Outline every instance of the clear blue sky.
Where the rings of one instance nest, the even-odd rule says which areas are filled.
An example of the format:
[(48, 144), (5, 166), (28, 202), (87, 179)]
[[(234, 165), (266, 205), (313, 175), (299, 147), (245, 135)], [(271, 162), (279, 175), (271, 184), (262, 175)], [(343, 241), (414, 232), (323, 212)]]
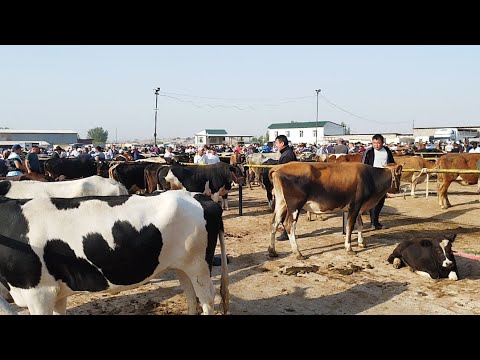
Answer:
[(318, 105), (318, 121), (346, 122), (354, 133), (389, 132), (411, 132), (413, 119), (416, 127), (480, 125), (479, 87), (480, 81), (480, 46), (262, 46), (96, 46), (0, 46), (0, 126), (15, 129), (62, 129), (78, 131), (83, 138), (89, 128), (100, 126), (109, 131), (109, 140), (115, 140), (115, 130), (119, 140), (153, 138), (155, 97), (154, 88), (160, 87), (157, 137), (190, 136), (206, 128), (221, 128), (232, 134), (264, 135), (270, 123), (316, 120), (316, 89), (321, 89)]

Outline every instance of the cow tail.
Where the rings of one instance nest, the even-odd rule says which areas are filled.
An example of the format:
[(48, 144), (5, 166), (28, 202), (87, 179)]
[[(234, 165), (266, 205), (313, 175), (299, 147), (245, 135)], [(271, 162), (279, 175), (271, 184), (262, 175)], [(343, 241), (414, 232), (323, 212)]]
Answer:
[(227, 263), (226, 247), (225, 246), (224, 233), (223, 220), (219, 230), (219, 240), (221, 251), (221, 282), (220, 291), (222, 302), (223, 313), (226, 314), (229, 309), (229, 277)]

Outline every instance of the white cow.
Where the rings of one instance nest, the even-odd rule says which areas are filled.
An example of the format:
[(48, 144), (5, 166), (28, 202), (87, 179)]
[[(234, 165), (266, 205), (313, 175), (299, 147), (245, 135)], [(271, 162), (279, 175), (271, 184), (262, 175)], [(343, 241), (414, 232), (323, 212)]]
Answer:
[(8, 180), (0, 181), (0, 196), (4, 196), (9, 198), (22, 199), (32, 198), (39, 195), (54, 197), (70, 198), (88, 196), (102, 196), (127, 195), (128, 191), (124, 186), (115, 180), (105, 178), (96, 175), (76, 180), (53, 182), (27, 181), (10, 181)]

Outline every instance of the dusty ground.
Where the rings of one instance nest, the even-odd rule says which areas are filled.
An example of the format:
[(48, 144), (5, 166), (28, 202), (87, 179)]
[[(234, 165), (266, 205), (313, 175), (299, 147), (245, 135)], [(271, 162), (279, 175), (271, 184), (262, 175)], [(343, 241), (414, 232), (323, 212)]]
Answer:
[[(267, 254), (271, 214), (268, 209), (264, 191), (258, 186), (252, 190), (244, 189), (244, 216), (238, 217), (238, 190), (234, 191), (230, 199), (231, 210), (224, 212), (227, 250), (230, 259), (229, 268), (230, 276), (231, 314), (480, 314), (480, 262), (456, 255), (460, 281), (431, 280), (415, 274), (406, 268), (397, 270), (385, 260), (400, 241), (409, 238), (429, 238), (445, 234), (458, 233), (452, 249), (480, 256), (480, 196), (475, 193), (476, 186), (463, 187), (454, 183), (450, 189), (450, 201), (453, 207), (445, 211), (439, 208), (435, 193), (425, 200), (425, 192), (416, 198), (396, 196), (387, 199), (380, 220), (388, 229), (378, 231), (366, 230), (364, 236), (368, 247), (364, 250), (357, 247), (355, 237), (353, 243), (357, 256), (346, 255), (341, 232), (342, 219), (339, 213), (327, 215), (325, 222), (318, 219), (308, 223), (306, 215), (301, 215), (297, 229), (299, 247), (308, 260), (299, 261), (292, 255), (289, 242), (277, 242), (278, 259), (270, 259)], [(186, 314), (186, 301), (173, 271), (161, 275), (159, 279), (140, 288), (115, 295), (82, 294), (69, 297), (67, 314)], [(215, 308), (219, 314), (219, 267), (213, 267), (213, 277), (217, 292)], [(364, 222), (369, 223), (369, 217), (364, 215)], [(430, 182), (430, 189), (435, 189), (435, 184)], [(424, 183), (418, 189), (425, 189)]]

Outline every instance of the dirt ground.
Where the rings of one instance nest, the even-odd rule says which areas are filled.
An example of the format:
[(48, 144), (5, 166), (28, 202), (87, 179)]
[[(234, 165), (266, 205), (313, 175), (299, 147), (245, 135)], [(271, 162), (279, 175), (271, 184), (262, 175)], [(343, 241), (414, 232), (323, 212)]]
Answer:
[[(230, 196), (230, 210), (224, 212), (227, 251), (229, 259), (230, 288), (230, 314), (245, 314), (480, 314), (480, 261), (456, 255), (460, 281), (432, 280), (418, 275), (404, 267), (396, 271), (386, 260), (397, 244), (406, 238), (430, 238), (454, 233), (458, 234), (453, 246), (454, 251), (480, 255), (480, 195), (476, 194), (476, 186), (465, 187), (452, 183), (448, 196), (453, 207), (447, 210), (440, 209), (435, 193), (426, 200), (424, 191), (412, 199), (408, 193), (405, 199), (399, 194), (387, 199), (379, 220), (389, 228), (381, 230), (364, 230), (366, 249), (356, 247), (356, 234), (353, 238), (353, 248), (358, 255), (347, 255), (341, 233), (342, 219), (339, 213), (327, 214), (324, 221), (317, 218), (309, 222), (306, 215), (300, 216), (297, 232), (299, 248), (308, 259), (299, 261), (292, 254), (289, 242), (277, 242), (278, 259), (268, 258), (269, 233), (272, 215), (268, 209), (264, 190), (257, 186), (252, 190), (244, 188), (243, 217), (238, 216), (238, 188)], [(187, 308), (185, 298), (173, 271), (162, 274), (159, 278), (141, 287), (115, 295), (103, 294), (77, 294), (68, 299), (67, 314), (186, 314)], [(212, 274), (217, 293), (215, 303), (216, 312), (221, 313), (219, 291), (220, 267), (214, 267)], [(367, 214), (363, 219), (367, 225), (370, 219)], [(425, 190), (424, 183), (416, 188)], [(430, 189), (435, 189), (435, 184), (430, 182)]]

